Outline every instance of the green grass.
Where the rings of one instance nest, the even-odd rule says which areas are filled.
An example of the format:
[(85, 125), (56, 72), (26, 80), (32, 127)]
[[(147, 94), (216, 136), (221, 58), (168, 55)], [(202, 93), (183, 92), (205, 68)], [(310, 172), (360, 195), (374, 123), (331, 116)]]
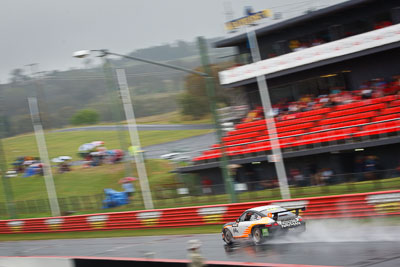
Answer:
[[(104, 188), (111, 188), (120, 191), (122, 186), (117, 182), (124, 176), (124, 164), (120, 163), (115, 165), (106, 165), (90, 168), (84, 168), (80, 166), (73, 167), (72, 171), (58, 175), (54, 170), (54, 179), (58, 197), (83, 196), (101, 194)], [(44, 178), (40, 176), (32, 176), (34, 177), (24, 178), (18, 177), (10, 179), (14, 195), (15, 201), (28, 200), (43, 199), (47, 198), (47, 194), (45, 188)], [(172, 172), (172, 167), (167, 160), (146, 160), (147, 168), (150, 184), (155, 185), (162, 183), (175, 183), (175, 177)], [(136, 182), (136, 187), (140, 186)], [(134, 168), (133, 163), (131, 168)], [(135, 170), (133, 175), (136, 175)], [(0, 185), (2, 191), (2, 185)]]
[(19, 234), (0, 234), (0, 241), (8, 241), (31, 240), (59, 239), (98, 238), (119, 237), (142, 236), (172, 235), (185, 235), (200, 234), (219, 233), (221, 230), (221, 225), (206, 225), (206, 226), (179, 228), (144, 229), (122, 230), (94, 231), (90, 231), (55, 233), (41, 233)]
[[(125, 176), (123, 164), (112, 165), (106, 165), (94, 168), (83, 169), (81, 166), (73, 167), (73, 171), (62, 174), (57, 174), (55, 168), (53, 173), (58, 195), (58, 197), (78, 196), (87, 195), (101, 194), (104, 188), (112, 188), (118, 190), (122, 189), (118, 182), (118, 180)], [(105, 141), (106, 146), (110, 149), (120, 147), (116, 131), (78, 131), (76, 132), (60, 132), (46, 133), (46, 141), (50, 158), (64, 155), (71, 156), (75, 161), (80, 159), (77, 153), (78, 148), (81, 144), (97, 140)], [(10, 179), (14, 195), (16, 201), (24, 200), (43, 199), (47, 198), (44, 181), (43, 177), (36, 176), (27, 178), (22, 178), (21, 176)], [(38, 152), (35, 138), (33, 134), (28, 134), (4, 139), (3, 143), (7, 161), (11, 169), (11, 163), (19, 156), (38, 156)], [(163, 143), (181, 139), (210, 132), (209, 130), (185, 130), (181, 131), (140, 131), (141, 145), (145, 146)], [(162, 181), (166, 183), (174, 182), (174, 175), (170, 172), (172, 168), (168, 161), (158, 160), (146, 160), (147, 167), (150, 182), (158, 183)], [(4, 202), (3, 184), (0, 182), (0, 202)], [(124, 130), (123, 135), (128, 144), (128, 134)], [(133, 163), (131, 168), (135, 169)]]

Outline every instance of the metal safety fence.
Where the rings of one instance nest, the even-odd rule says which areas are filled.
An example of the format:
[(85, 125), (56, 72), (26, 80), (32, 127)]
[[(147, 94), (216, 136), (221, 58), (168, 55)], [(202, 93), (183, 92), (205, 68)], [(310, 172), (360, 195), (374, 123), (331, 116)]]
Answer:
[[(293, 198), (312, 196), (343, 194), (358, 192), (366, 192), (386, 190), (400, 189), (400, 183), (398, 170), (394, 169), (369, 172), (351, 173), (331, 175), (328, 180), (319, 180), (323, 182), (317, 185), (315, 177), (304, 177), (300, 182), (290, 178), (290, 190)], [(182, 207), (194, 205), (209, 205), (229, 202), (229, 197), (225, 192), (225, 188), (223, 184), (202, 184), (187, 186), (183, 184), (177, 184), (168, 187), (158, 186), (153, 192), (153, 200), (156, 208), (163, 208)], [(260, 180), (256, 181), (235, 182), (235, 189), (239, 202), (256, 201), (270, 199), (280, 199), (281, 197), (277, 181), (273, 180)], [(103, 211), (106, 212), (116, 210), (116, 209), (103, 209), (104, 194), (96, 194), (94, 195), (74, 196), (62, 197), (58, 198), (60, 209), (63, 215), (69, 215)], [(33, 199), (29, 200), (14, 201), (16, 213), (20, 218), (27, 217), (49, 216), (50, 210), (48, 199)], [(118, 207), (117, 210), (139, 210), (144, 208), (143, 202), (140, 192), (136, 192), (131, 199), (129, 204)], [(6, 203), (0, 201), (0, 218), (7, 218), (7, 214)]]

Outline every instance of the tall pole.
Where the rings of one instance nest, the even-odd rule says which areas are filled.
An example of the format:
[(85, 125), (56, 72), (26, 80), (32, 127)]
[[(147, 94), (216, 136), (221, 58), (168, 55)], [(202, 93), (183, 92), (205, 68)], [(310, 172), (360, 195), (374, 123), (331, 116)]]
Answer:
[[(212, 114), (214, 118), (216, 131), (219, 139), (222, 145), (222, 132), (215, 106), (215, 85), (210, 68), (209, 69), (207, 50), (204, 38), (199, 38), (199, 46), (203, 64), (204, 68), (208, 71), (205, 73), (196, 71), (182, 67), (178, 66), (154, 61), (137, 57), (129, 56), (111, 52), (105, 49), (97, 50), (90, 50), (76, 51), (73, 56), (80, 58), (87, 56), (91, 52), (99, 52), (102, 54), (100, 56), (104, 58), (108, 55), (112, 55), (117, 56), (124, 58), (164, 67), (168, 68), (182, 71), (188, 73), (200, 76), (205, 78), (206, 86), (207, 91), (210, 98), (210, 105)], [(227, 158), (225, 154), (223, 146), (222, 147), (222, 156), (220, 161), (220, 165), (222, 173), (226, 188), (230, 196), (232, 202), (237, 202), (233, 182), (230, 176), (227, 168), (228, 162)], [(106, 67), (104, 67), (106, 73), (109, 73), (105, 76), (111, 77), (111, 71), (106, 71)], [(113, 86), (111, 84), (109, 87)]]
[(30, 112), (35, 134), (36, 139), (38, 147), (44, 175), (46, 188), (47, 190), (52, 216), (60, 216), (60, 210), (55, 187), (49, 159), (48, 152), (44, 135), (43, 130), (42, 124), (40, 119), (38, 103), (36, 97), (29, 97), (28, 100)]
[[(287, 179), (284, 163), (275, 124), (269, 92), (265, 76), (260, 74), (257, 78), (257, 82), (260, 94), (267, 128), (269, 137), (271, 144), (272, 150), (272, 154), (270, 158), (270, 161), (274, 162), (277, 174), (280, 187), (281, 197), (284, 199), (289, 199), (291, 198), (289, 189)], [(251, 30), (247, 30), (247, 36), (249, 41), (251, 52), (252, 57), (254, 62), (257, 62), (261, 60), (259, 49), (255, 32)]]
[[(5, 198), (7, 210), (8, 214), (11, 219), (16, 218), (15, 203), (14, 205), (13, 197), (13, 193), (10, 181), (9, 180), (10, 178), (6, 176), (7, 168), (7, 164), (3, 146), (2, 140), (5, 136), (5, 124), (4, 120), (6, 115), (4, 109), (4, 104), (2, 91), (0, 91), (0, 169), (2, 182)], [(3, 90), (2, 87), (0, 90)]]
[[(120, 105), (119, 101), (116, 95), (116, 89), (113, 80), (113, 76), (111, 66), (106, 53), (103, 53), (101, 56), (103, 60), (103, 70), (106, 82), (106, 86), (109, 91), (112, 102), (111, 105), (112, 116), (115, 123), (121, 150), (125, 152), (128, 147), (125, 139), (123, 135), (123, 128), (121, 127), (121, 123), (122, 119)], [(133, 171), (129, 161), (124, 160), (125, 176), (132, 176)]]
[(31, 76), (34, 81), (35, 91), (35, 95), (37, 99), (39, 108), (41, 112), (40, 116), (41, 118), (42, 125), (44, 129), (48, 129), (51, 128), (51, 121), (49, 115), (47, 103), (45, 99), (44, 86), (44, 85), (39, 75), (39, 64), (37, 63), (34, 63), (30, 64), (25, 65), (29, 67), (30, 67)]
[(210, 107), (214, 121), (217, 137), (219, 141), (221, 146), (221, 150), (222, 154), (219, 162), (222, 175), (224, 181), (225, 187), (230, 196), (231, 202), (233, 203), (237, 202), (237, 199), (232, 179), (228, 171), (228, 161), (226, 153), (223, 145), (222, 136), (222, 131), (221, 126), (218, 115), (216, 111), (215, 88), (215, 83), (209, 63), (206, 41), (203, 37), (198, 37), (198, 44), (200, 52), (201, 59), (204, 70), (207, 75), (205, 78), (205, 81), (207, 93), (209, 99)]
[(142, 152), (140, 140), (137, 128), (134, 111), (132, 106), (130, 93), (124, 69), (117, 69), (116, 71), (123, 105), (127, 122), (128, 124), (128, 128), (131, 144), (135, 149), (135, 154), (134, 156), (135, 160), (141, 188), (143, 201), (146, 209), (154, 209), (151, 192), (149, 185), (146, 167), (144, 163), (143, 152)]

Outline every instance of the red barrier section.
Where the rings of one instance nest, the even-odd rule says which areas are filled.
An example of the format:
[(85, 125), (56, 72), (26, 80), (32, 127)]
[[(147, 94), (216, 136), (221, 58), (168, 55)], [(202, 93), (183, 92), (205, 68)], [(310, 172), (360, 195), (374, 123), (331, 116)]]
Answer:
[(158, 228), (177, 227), (198, 226), (208, 224), (222, 224), (230, 221), (234, 221), (244, 210), (257, 206), (276, 204), (286, 208), (306, 205), (306, 210), (301, 214), (307, 219), (322, 219), (356, 217), (377, 216), (400, 215), (400, 190), (388, 191), (343, 195), (315, 197), (285, 200), (279, 200), (202, 206), (140, 211), (120, 212), (57, 217), (13, 220), (0, 220), (0, 234), (21, 233), (58, 232), (125, 229)]

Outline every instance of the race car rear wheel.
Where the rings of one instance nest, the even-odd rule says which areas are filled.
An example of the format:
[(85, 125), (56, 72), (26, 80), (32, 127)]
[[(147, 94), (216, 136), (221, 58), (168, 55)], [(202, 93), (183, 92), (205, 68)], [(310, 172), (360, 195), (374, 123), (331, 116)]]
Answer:
[(257, 228), (253, 229), (252, 233), (252, 237), (253, 241), (256, 245), (261, 244), (265, 241), (265, 237), (264, 239), (262, 232), (260, 228)]
[(223, 234), (224, 234), (224, 238), (223, 238), (225, 242), (225, 243), (229, 245), (233, 243), (233, 236), (230, 230), (226, 229), (224, 229)]

